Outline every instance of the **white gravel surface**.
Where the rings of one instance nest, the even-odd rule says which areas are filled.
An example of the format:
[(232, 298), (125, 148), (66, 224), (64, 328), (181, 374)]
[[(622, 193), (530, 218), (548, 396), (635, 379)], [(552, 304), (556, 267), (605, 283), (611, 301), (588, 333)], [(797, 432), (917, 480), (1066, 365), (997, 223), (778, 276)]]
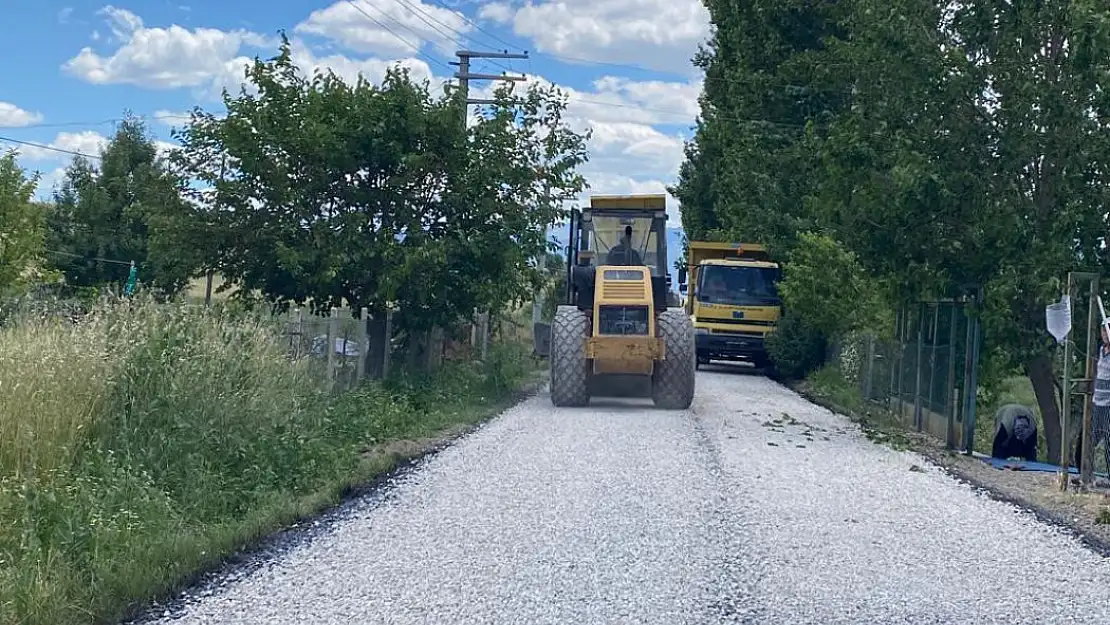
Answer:
[(692, 410), (666, 413), (637, 400), (597, 400), (587, 409), (554, 409), (545, 394), (527, 401), (404, 476), (382, 497), (368, 498), (332, 529), (258, 569), (203, 590), (155, 623), (421, 623), (436, 624), (657, 623), (864, 624), (907, 623), (1110, 623), (1110, 565), (1065, 534), (1008, 505), (988, 500), (913, 454), (871, 444), (847, 421), (754, 374), (702, 372)]

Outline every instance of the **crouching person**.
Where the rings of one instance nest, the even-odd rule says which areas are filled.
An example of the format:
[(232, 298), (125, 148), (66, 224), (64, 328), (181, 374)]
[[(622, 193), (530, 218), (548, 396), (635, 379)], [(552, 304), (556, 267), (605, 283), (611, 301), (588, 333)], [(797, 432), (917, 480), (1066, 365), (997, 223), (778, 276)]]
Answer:
[(1038, 433), (1036, 421), (1034, 413), (1027, 407), (1019, 404), (1008, 404), (1001, 407), (995, 414), (995, 428), (996, 432), (992, 448), (992, 457), (1002, 459), (1017, 457), (1030, 461), (1036, 461)]

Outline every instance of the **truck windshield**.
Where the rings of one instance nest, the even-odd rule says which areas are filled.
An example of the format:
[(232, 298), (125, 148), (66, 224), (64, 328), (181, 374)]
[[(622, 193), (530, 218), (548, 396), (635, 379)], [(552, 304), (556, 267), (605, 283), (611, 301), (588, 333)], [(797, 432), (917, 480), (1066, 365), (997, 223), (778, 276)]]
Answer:
[[(592, 248), (598, 255), (599, 264), (648, 266), (653, 276), (662, 275), (658, 254), (659, 238), (653, 218), (640, 216), (622, 217), (595, 214), (591, 220)], [(626, 239), (627, 228), (631, 228), (631, 240)]]
[(781, 304), (777, 289), (777, 283), (781, 274), (778, 268), (768, 267), (708, 265), (701, 268), (698, 287), (697, 299), (702, 302), (747, 306), (756, 305), (777, 305)]

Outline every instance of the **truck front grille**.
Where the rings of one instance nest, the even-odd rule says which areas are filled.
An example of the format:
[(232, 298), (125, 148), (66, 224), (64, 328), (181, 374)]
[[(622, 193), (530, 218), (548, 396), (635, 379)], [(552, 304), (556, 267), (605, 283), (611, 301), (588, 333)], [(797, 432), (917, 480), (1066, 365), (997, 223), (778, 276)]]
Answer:
[(642, 282), (636, 283), (609, 281), (604, 283), (602, 291), (602, 299), (607, 300), (635, 300), (639, 301), (645, 299), (645, 288)]
[(648, 335), (649, 329), (649, 309), (645, 306), (612, 306), (604, 305), (599, 307), (598, 320), (599, 334), (605, 335), (644, 336)]

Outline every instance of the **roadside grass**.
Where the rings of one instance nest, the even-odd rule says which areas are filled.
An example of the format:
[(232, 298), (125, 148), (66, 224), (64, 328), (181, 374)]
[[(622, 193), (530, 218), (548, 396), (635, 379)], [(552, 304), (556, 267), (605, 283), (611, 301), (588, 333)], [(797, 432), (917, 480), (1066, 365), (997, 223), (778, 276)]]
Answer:
[(827, 365), (813, 373), (801, 384), (850, 416), (860, 425), (865, 436), (874, 442), (887, 445), (895, 449), (906, 449), (911, 446), (905, 429), (894, 414), (881, 407), (865, 401), (859, 388), (845, 379), (840, 370), (835, 365)]
[(342, 395), (327, 394), (304, 362), (290, 362), (271, 320), (146, 302), (102, 307), (76, 325), (60, 319), (26, 318), (0, 327), (0, 625), (49, 625), (116, 622), (154, 598), (166, 595), (239, 548), (337, 502), (345, 491), (392, 468), (410, 447), (395, 447), (397, 442), (433, 437), (481, 421), (503, 406), (539, 371), (522, 346), (493, 344), (486, 364), (450, 363), (431, 377), (410, 376), (364, 386)]
[[(834, 365), (827, 365), (809, 376), (803, 384), (821, 397), (844, 409), (859, 419), (868, 438), (904, 449), (907, 445), (906, 435), (910, 430), (893, 414), (880, 406), (865, 401), (859, 388), (845, 379), (840, 370)], [(975, 450), (989, 454), (994, 434), (994, 413), (1002, 404), (1019, 403), (1031, 407), (1037, 416), (1038, 422), (1039, 449), (1042, 459), (1045, 450), (1043, 428), (1031, 384), (1027, 377), (1015, 376), (1004, 380), (993, 401), (986, 405), (981, 402), (976, 411), (975, 436)]]

